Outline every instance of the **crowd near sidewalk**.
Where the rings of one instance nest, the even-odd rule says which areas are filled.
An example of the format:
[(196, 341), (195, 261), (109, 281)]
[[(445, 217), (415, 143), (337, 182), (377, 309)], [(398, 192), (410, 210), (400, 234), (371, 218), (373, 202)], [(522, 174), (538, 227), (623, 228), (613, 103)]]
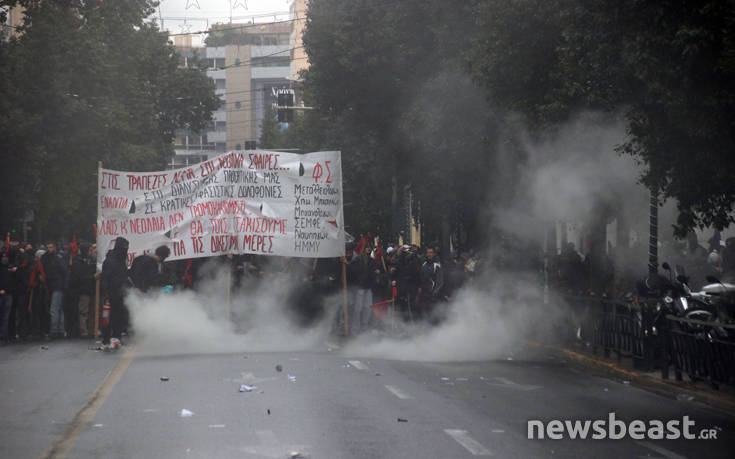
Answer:
[[(35, 247), (29, 243), (6, 247), (2, 252), (2, 266), (0, 270), (0, 340), (4, 346), (9, 343), (70, 338), (93, 338), (97, 316), (104, 346), (117, 345), (130, 331), (130, 317), (125, 302), (126, 292), (131, 289), (147, 292), (153, 289), (198, 289), (204, 281), (207, 264), (229, 270), (231, 295), (238, 296), (275, 280), (283, 281), (292, 288), (288, 306), (299, 314), (304, 324), (324, 313), (323, 299), (331, 295), (337, 296), (346, 288), (349, 322), (345, 328), (342, 312), (335, 315), (333, 332), (355, 336), (371, 328), (382, 327), (388, 304), (397, 316), (409, 321), (425, 321), (437, 325), (446, 314), (446, 306), (454, 293), (475, 274), (480, 263), (478, 255), (470, 251), (458, 252), (442, 257), (438, 243), (420, 247), (413, 245), (383, 244), (369, 235), (347, 246), (345, 257), (313, 259), (231, 254), (222, 257), (167, 261), (171, 251), (165, 246), (158, 247), (153, 253), (137, 256), (128, 267), (128, 241), (117, 237), (113, 248), (106, 253), (101, 271), (97, 272), (97, 244), (75, 241), (59, 247), (54, 240)], [(100, 295), (99, 310), (95, 312), (98, 281)]]

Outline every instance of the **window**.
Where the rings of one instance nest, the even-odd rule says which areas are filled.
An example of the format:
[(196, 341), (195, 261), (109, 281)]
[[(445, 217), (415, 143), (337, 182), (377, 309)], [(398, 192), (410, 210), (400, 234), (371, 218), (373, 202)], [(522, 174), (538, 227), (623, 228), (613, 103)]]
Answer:
[(238, 143), (237, 145), (236, 143), (236, 148), (234, 149), (238, 150), (241, 150), (242, 145)]
[(240, 109), (241, 107), (241, 103), (240, 101), (236, 101), (235, 103), (235, 107), (236, 109)]
[(225, 58), (216, 58), (215, 61), (215, 65), (217, 68), (221, 68), (226, 66)]
[(218, 132), (226, 132), (226, 121), (216, 121), (215, 126), (215, 130)]
[(217, 142), (216, 145), (215, 150), (218, 152), (222, 152), (226, 151), (226, 143), (222, 142)]
[(219, 90), (225, 90), (226, 88), (226, 80), (224, 79), (216, 79), (215, 81), (216, 89)]

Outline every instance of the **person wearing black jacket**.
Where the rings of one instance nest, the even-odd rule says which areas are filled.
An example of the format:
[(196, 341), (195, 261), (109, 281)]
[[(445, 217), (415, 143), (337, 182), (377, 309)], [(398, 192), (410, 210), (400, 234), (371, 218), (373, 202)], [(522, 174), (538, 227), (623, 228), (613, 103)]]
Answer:
[(9, 318), (12, 306), (13, 297), (12, 296), (12, 290), (15, 272), (17, 268), (10, 264), (9, 252), (3, 250), (0, 254), (0, 343), (6, 343), (8, 340)]
[(102, 266), (101, 279), (101, 287), (105, 303), (109, 302), (110, 308), (110, 314), (109, 325), (103, 328), (103, 344), (109, 347), (111, 338), (115, 338), (120, 339), (125, 326), (124, 319), (124, 290), (130, 282), (126, 263), (129, 243), (124, 237), (118, 237), (115, 241), (113, 249), (108, 252)]
[(85, 338), (89, 336), (89, 330), (93, 328), (90, 311), (95, 292), (96, 252), (96, 244), (82, 243), (79, 254), (73, 258), (70, 271), (69, 293), (72, 304), (76, 304), (77, 308), (71, 308), (78, 311), (79, 322), (78, 327), (79, 336)]
[(46, 246), (47, 252), (42, 256), (41, 261), (46, 277), (45, 281), (50, 295), (50, 333), (52, 337), (61, 337), (65, 336), (64, 317), (63, 298), (67, 272), (63, 256), (57, 252), (56, 244), (53, 242), (48, 242)]
[(421, 296), (423, 303), (423, 312), (425, 316), (429, 318), (430, 322), (435, 325), (439, 322), (440, 318), (436, 309), (437, 305), (442, 298), (441, 296), (444, 286), (444, 274), (441, 265), (433, 247), (426, 248), (426, 260), (422, 265), (420, 270), (421, 292)]
[(378, 284), (379, 278), (381, 271), (377, 262), (370, 257), (373, 248), (367, 243), (362, 249), (362, 253), (356, 255), (348, 265), (348, 269), (354, 282), (356, 287), (353, 313), (351, 319), (351, 334), (356, 334), (367, 329), (370, 323), (372, 315), (371, 307), (373, 303), (373, 290)]
[(29, 308), (29, 301), (30, 279), (32, 269), (35, 261), (32, 244), (27, 244), (25, 248), (19, 249), (16, 260), (17, 270), (15, 278), (14, 292), (13, 296), (15, 307), (15, 334), (22, 339), (27, 339), (31, 337), (32, 329), (31, 312)]
[(154, 255), (146, 254), (136, 257), (133, 262), (130, 269), (130, 276), (134, 287), (144, 293), (153, 287), (163, 287), (175, 283), (174, 275), (169, 266), (164, 263), (170, 254), (170, 249), (165, 245), (161, 245), (155, 249)]

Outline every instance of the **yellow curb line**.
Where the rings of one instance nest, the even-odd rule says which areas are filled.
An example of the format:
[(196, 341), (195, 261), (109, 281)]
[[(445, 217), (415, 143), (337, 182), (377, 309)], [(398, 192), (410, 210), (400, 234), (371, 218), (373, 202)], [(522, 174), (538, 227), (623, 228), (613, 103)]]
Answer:
[[(690, 383), (671, 380), (659, 380), (650, 376), (623, 368), (611, 362), (592, 357), (570, 349), (553, 346), (532, 341), (526, 341), (526, 344), (532, 347), (543, 348), (577, 361), (581, 364), (590, 364), (598, 367), (602, 367), (609, 372), (622, 376), (626, 376), (629, 380), (650, 386), (657, 386), (659, 395), (673, 397), (672, 390), (693, 395), (695, 399), (722, 413), (735, 417), (735, 400), (727, 393), (718, 394), (691, 387)], [(667, 392), (660, 392), (665, 388)]]
[(98, 387), (82, 408), (76, 415), (63, 434), (41, 457), (42, 459), (59, 458), (65, 458), (74, 444), (76, 440), (88, 424), (92, 421), (98, 410), (104, 403), (134, 358), (135, 350), (134, 344), (124, 354)]

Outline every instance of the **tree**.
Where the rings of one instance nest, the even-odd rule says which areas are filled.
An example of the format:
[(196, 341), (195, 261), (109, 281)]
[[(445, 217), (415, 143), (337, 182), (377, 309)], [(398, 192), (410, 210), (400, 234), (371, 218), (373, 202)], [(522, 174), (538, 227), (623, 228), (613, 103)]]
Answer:
[(200, 70), (180, 68), (180, 59), (164, 33), (146, 19), (153, 11), (154, 2), (146, 0), (41, 2), (26, 0), (20, 2), (26, 9), (20, 36), (2, 47), (9, 60), (3, 60), (7, 79), (3, 79), (1, 97), (10, 107), (0, 119), (0, 132), (7, 133), (10, 140), (3, 145), (4, 157), (13, 164), (14, 178), (1, 184), (3, 196), (20, 196), (15, 203), (3, 203), (3, 215), (10, 221), (20, 219), (22, 209), (34, 209), (37, 236), (56, 237), (74, 232), (89, 236), (96, 211), (96, 166), (100, 159), (106, 167), (127, 170), (155, 170), (163, 168), (173, 151), (172, 142), (175, 128), (189, 128), (195, 131), (205, 126), (219, 103), (212, 82)]
[(481, 33), (475, 37), (466, 61), (475, 78), (501, 106), (521, 113), (532, 126), (541, 130), (557, 125), (582, 108), (624, 112), (630, 138), (620, 146), (619, 152), (632, 155), (646, 166), (641, 181), (664, 198), (676, 198), (680, 213), (675, 232), (681, 237), (694, 227), (713, 226), (721, 229), (734, 221), (735, 185), (731, 179), (735, 173), (735, 163), (731, 160), (735, 145), (735, 105), (735, 3), (714, 1), (676, 2), (626, 0), (617, 2), (569, 0), (519, 0), (511, 3), (498, 0), (485, 0), (476, 2), (475, 10)]

